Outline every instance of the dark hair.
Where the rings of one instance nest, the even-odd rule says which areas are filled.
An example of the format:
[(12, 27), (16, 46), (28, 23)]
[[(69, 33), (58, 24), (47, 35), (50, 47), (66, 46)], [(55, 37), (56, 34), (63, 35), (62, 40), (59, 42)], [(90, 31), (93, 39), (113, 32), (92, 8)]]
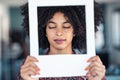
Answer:
[[(72, 41), (72, 47), (75, 48), (79, 49), (80, 50), (84, 48), (86, 48), (86, 31), (85, 26), (86, 28), (85, 19), (85, 7), (83, 6), (59, 6), (55, 7), (38, 7), (38, 24), (39, 40), (39, 44), (40, 48), (43, 48), (44, 49), (49, 47), (49, 43), (46, 36), (46, 25), (49, 20), (53, 17), (56, 12), (62, 12), (69, 20), (73, 26), (74, 31), (75, 35), (75, 36)], [(95, 3), (94, 12), (95, 10), (95, 33), (97, 30), (97, 25), (98, 27), (100, 23), (101, 23), (103, 19), (103, 14), (101, 9), (97, 3)], [(28, 4), (25, 4), (22, 8), (22, 15), (24, 15), (24, 19), (23, 24), (22, 24), (27, 32), (28, 34), (29, 32), (29, 27), (28, 18), (29, 20), (28, 13)]]

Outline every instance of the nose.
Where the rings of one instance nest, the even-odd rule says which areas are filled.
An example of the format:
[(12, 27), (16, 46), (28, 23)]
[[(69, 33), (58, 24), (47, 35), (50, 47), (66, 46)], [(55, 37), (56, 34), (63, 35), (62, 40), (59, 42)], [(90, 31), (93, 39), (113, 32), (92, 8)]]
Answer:
[(56, 34), (58, 36), (62, 36), (63, 34), (62, 29), (57, 29)]

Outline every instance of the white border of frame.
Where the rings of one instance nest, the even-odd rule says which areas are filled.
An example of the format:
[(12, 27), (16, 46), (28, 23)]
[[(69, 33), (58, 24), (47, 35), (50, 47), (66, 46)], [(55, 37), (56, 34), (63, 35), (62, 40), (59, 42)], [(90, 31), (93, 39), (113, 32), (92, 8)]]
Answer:
[[(39, 63), (35, 63), (41, 68), (40, 75), (36, 75), (35, 77), (58, 77), (75, 76), (84, 76), (86, 73), (87, 72), (83, 69), (89, 64), (86, 61), (91, 57), (95, 55), (95, 42), (94, 25), (94, 0), (62, 0), (28, 0), (29, 2), (29, 15), (30, 37), (30, 55), (35, 57), (39, 59)], [(80, 5), (84, 5), (85, 7), (86, 16), (86, 20), (87, 42), (87, 54), (81, 55), (53, 55), (51, 56), (47, 55), (43, 56), (44, 55), (40, 56), (38, 52), (39, 51), (38, 40), (38, 33), (37, 12), (37, 7), (44, 6), (71, 6), (74, 5), (75, 6)], [(69, 63), (70, 62), (72, 63)]]

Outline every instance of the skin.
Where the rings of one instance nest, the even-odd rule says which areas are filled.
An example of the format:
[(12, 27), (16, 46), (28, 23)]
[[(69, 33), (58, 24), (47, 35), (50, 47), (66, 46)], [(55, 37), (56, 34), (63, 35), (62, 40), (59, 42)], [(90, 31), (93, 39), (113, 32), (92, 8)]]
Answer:
[[(68, 19), (65, 17), (63, 13), (59, 12), (58, 12), (54, 14), (53, 18), (48, 21), (46, 28), (46, 35), (50, 44), (50, 48), (49, 55), (54, 54), (72, 54), (72, 40), (75, 35), (74, 34), (73, 26), (69, 23)], [(88, 62), (91, 64), (84, 69), (88, 71), (89, 72), (85, 75), (88, 77), (88, 80), (102, 80), (103, 76), (104, 78), (105, 72), (105, 67), (102, 62), (98, 56), (95, 56), (91, 58), (86, 62)], [(29, 56), (28, 56), (25, 61), (23, 65), (21, 66), (20, 73), (21, 77), (25, 80), (37, 80), (39, 79), (31, 78), (31, 75), (35, 75), (40, 74), (40, 69), (33, 63), (35, 62), (39, 62), (35, 57)]]
[(50, 49), (49, 54), (59, 54), (57, 53), (62, 54), (72, 54), (72, 42), (71, 44), (74, 35), (73, 28), (73, 27), (66, 17), (64, 17), (64, 14), (60, 12), (58, 12), (54, 14), (53, 18), (48, 21), (46, 29), (46, 35), (50, 44)]

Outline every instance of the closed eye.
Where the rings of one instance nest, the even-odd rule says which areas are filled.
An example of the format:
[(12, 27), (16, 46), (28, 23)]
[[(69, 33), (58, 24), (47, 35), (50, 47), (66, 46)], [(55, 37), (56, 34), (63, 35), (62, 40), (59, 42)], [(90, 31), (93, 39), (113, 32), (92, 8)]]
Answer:
[(70, 26), (68, 27), (62, 27), (66, 29), (72, 28)]
[(57, 27), (54, 27), (48, 26), (49, 29), (55, 29)]

